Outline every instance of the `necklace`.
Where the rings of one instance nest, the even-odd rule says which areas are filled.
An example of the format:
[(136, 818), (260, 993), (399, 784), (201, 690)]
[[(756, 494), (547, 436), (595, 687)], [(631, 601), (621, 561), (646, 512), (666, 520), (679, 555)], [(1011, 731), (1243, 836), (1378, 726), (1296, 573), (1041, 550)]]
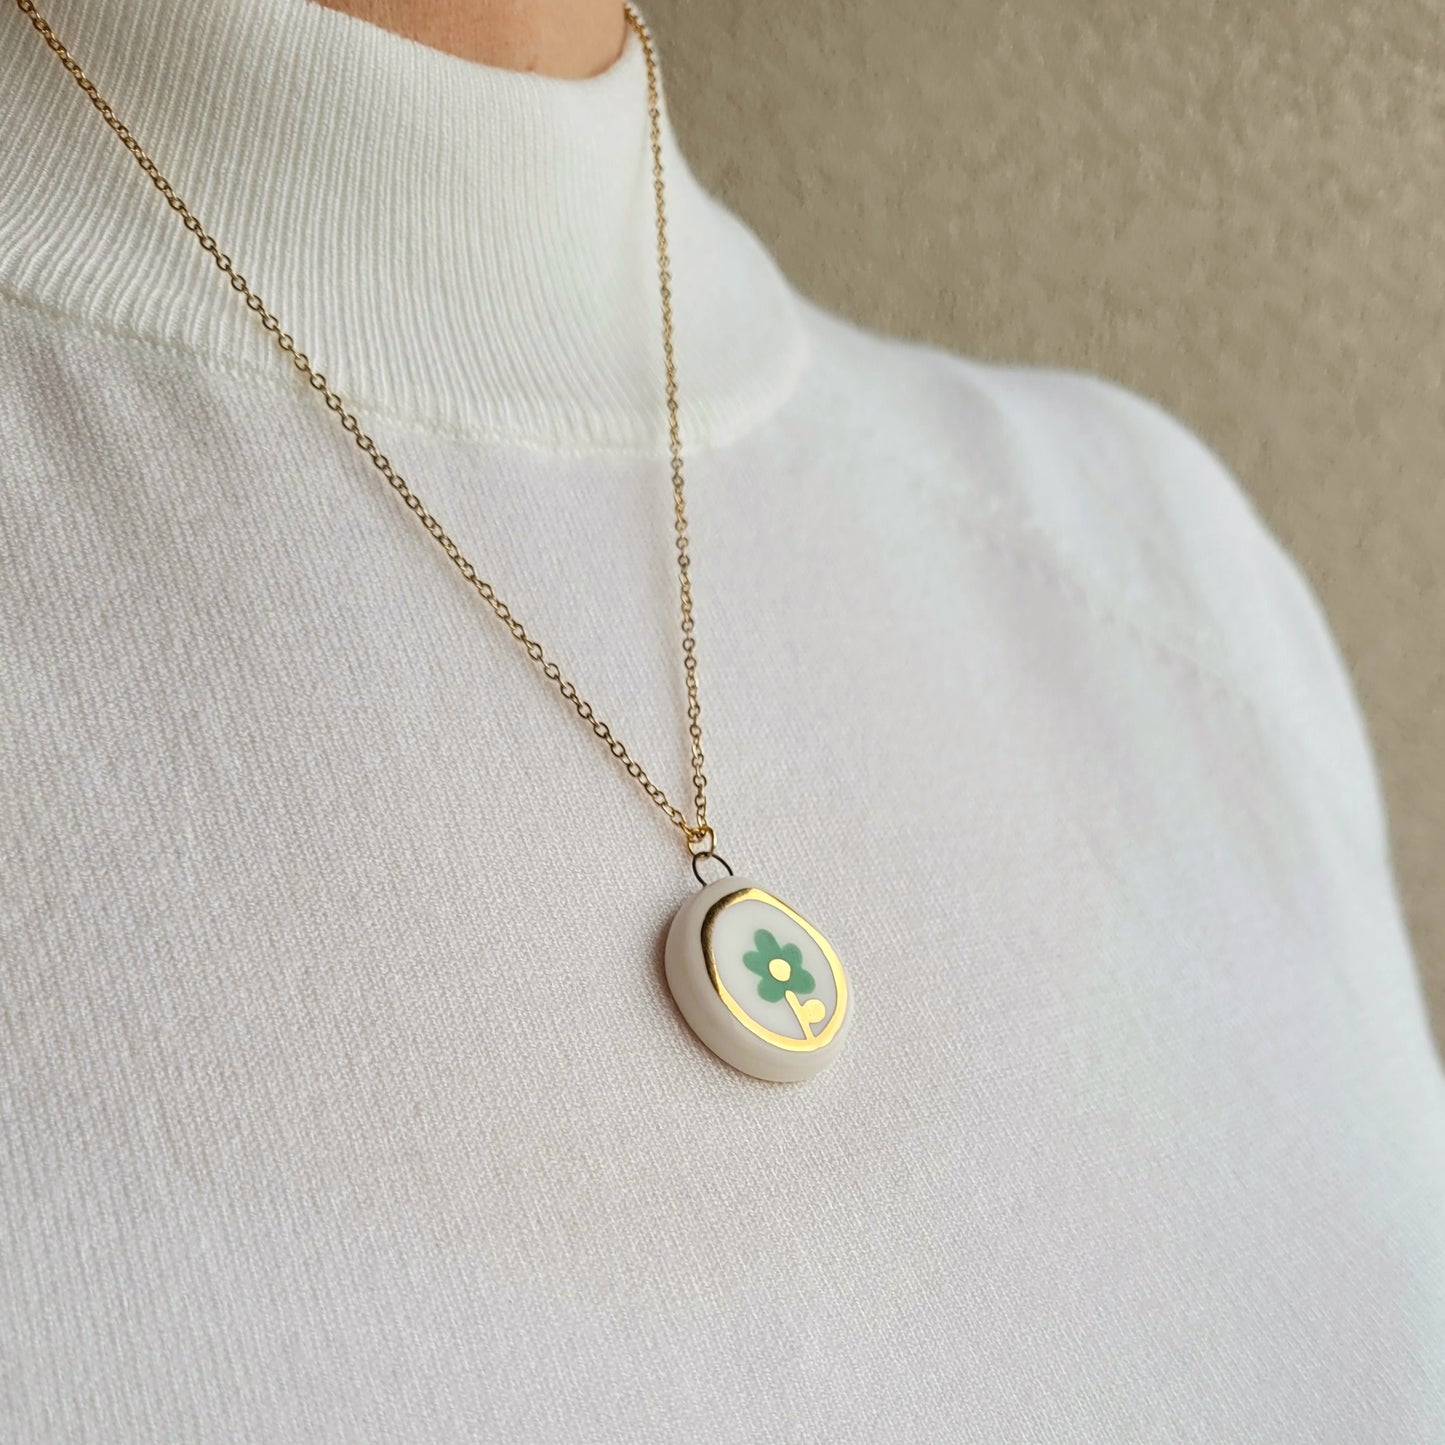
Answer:
[[(677, 910), (667, 933), (664, 970), (677, 1005), (698, 1038), (727, 1063), (759, 1078), (792, 1082), (813, 1076), (837, 1055), (850, 1015), (848, 980), (830, 944), (810, 922), (769, 891), (736, 876), (717, 850), (707, 802), (673, 333), (657, 61), (649, 30), (631, 3), (623, 3), (627, 22), (640, 43), (645, 61), (676, 557), (694, 808), (692, 820), (669, 798), (473, 565), (370, 436), (209, 234), (57, 37), (31, 0), (15, 2), (162, 196), (327, 408), (533, 662), (684, 839), (700, 889)], [(724, 869), (726, 875), (708, 884), (699, 869), (709, 859)]]

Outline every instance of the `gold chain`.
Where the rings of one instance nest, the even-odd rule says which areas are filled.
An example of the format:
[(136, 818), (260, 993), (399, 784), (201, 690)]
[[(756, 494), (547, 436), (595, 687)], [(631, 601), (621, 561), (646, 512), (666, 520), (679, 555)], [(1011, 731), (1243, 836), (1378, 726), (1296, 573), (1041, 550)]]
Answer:
[(656, 212), (656, 244), (659, 280), (682, 639), (696, 820), (690, 822), (577, 690), (460, 549), (390, 461), (363, 430), (321, 371), (317, 371), (181, 198), (66, 49), (31, 0), (15, 1), (131, 155), (263, 325), (365, 454), (537, 666), (655, 804), (684, 835), (691, 852), (711, 853), (715, 839), (708, 821), (697, 670), (677, 386), (672, 333), (672, 314), (661, 142), (658, 66), (649, 30), (631, 3), (624, 2), (625, 17), (641, 42), (646, 66), (649, 131)]

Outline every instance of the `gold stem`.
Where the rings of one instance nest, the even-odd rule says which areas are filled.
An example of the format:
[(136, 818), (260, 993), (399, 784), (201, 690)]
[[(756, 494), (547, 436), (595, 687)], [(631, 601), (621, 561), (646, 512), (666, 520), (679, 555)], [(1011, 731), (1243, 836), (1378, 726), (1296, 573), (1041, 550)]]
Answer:
[(809, 1024), (803, 1013), (801, 1005), (794, 991), (790, 989), (785, 991), (785, 996), (797, 1018), (803, 1031), (804, 1038), (810, 1041), (815, 1037)]

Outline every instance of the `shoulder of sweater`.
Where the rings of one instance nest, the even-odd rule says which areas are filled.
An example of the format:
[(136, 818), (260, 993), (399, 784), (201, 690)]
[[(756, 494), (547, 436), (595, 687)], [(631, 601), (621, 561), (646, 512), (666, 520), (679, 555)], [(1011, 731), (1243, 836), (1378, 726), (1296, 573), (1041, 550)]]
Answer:
[(902, 463), (907, 485), (926, 492), (931, 509), (944, 508), (959, 525), (1019, 547), (1060, 575), (1086, 605), (1233, 694), (1315, 765), (1311, 770), (1370, 855), (1389, 856), (1380, 780), (1359, 701), (1317, 593), (1220, 455), (1179, 417), (1143, 393), (1086, 370), (985, 362), (930, 345), (884, 337), (809, 306), (813, 350), (822, 385), (851, 394), (831, 399), (853, 427), (886, 415), (889, 433), (915, 439)]

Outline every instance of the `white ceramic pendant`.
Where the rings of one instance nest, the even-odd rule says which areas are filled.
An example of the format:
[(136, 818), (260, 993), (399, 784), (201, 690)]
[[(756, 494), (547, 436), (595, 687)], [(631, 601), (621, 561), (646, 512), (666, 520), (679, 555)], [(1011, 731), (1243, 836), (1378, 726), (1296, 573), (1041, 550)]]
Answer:
[(743, 879), (728, 877), (706, 885), (677, 911), (666, 938), (665, 965), (669, 986), (688, 1024), (706, 1046), (733, 1067), (761, 1079), (797, 1082), (817, 1074), (838, 1055), (850, 1018), (850, 996), (845, 972), (828, 942), (807, 920), (769, 892)]

